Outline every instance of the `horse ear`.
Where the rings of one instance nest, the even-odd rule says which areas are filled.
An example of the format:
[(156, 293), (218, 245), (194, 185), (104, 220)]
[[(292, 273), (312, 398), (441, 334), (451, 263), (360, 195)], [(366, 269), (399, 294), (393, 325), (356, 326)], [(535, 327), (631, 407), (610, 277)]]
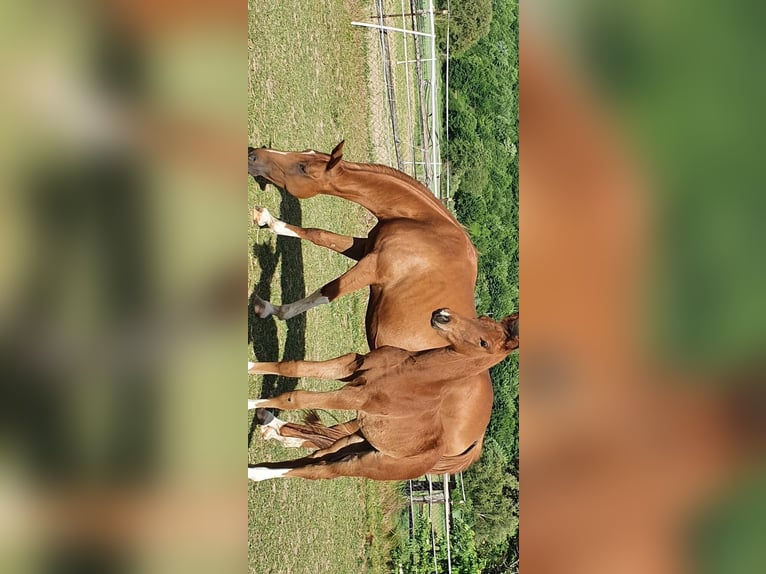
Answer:
[(518, 347), (519, 333), (518, 316), (519, 318), (518, 311), (502, 319), (502, 323), (506, 336), (506, 344), (511, 350)]
[(340, 143), (335, 146), (330, 155), (330, 159), (326, 167), (326, 171), (332, 170), (338, 163), (342, 158), (344, 144), (346, 140), (342, 140)]

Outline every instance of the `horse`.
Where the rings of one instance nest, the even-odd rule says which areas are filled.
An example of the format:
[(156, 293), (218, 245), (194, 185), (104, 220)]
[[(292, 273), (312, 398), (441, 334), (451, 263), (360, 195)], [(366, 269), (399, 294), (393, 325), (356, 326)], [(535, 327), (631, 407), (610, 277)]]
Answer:
[[(443, 205), (424, 185), (400, 171), (381, 165), (349, 162), (342, 159), (344, 141), (340, 142), (329, 155), (315, 151), (286, 152), (263, 148), (248, 148), (248, 173), (259, 181), (272, 183), (299, 199), (307, 199), (320, 194), (335, 196), (360, 204), (379, 220), (366, 237), (348, 237), (321, 229), (304, 229), (275, 219), (266, 209), (254, 209), (254, 221), (279, 235), (300, 238), (342, 254), (357, 262), (346, 272), (300, 301), (279, 305), (255, 297), (256, 313), (263, 318), (271, 316), (287, 319), (361, 288), (369, 287), (370, 293), (365, 322), (368, 344), (371, 351), (387, 345), (411, 351), (418, 351), (446, 346), (445, 340), (430, 326), (433, 309), (448, 308), (465, 317), (476, 318), (474, 292), (477, 273), (477, 253), (466, 231)], [(479, 456), (494, 400), (489, 371), (483, 370), (445, 382), (439, 414), (444, 421), (443, 454), (428, 471), (436, 473), (455, 473), (467, 469)], [(461, 392), (465, 387), (472, 390), (467, 396)]]
[[(357, 418), (333, 432), (331, 441), (317, 444), (308, 440), (300, 446), (323, 446), (313, 454), (297, 460), (273, 463), (261, 463), (248, 469), (248, 479), (257, 481), (281, 477), (299, 477), (309, 479), (329, 479), (344, 476), (363, 477), (378, 480), (404, 480), (418, 477), (428, 472), (444, 456), (446, 421), (442, 418), (441, 407), (444, 398), (454, 391), (468, 398), (476, 381), (469, 376), (486, 370), (503, 359), (518, 346), (518, 314), (513, 314), (498, 322), (486, 317), (474, 319), (463, 317), (447, 308), (433, 311), (430, 324), (437, 335), (443, 338), (447, 346), (421, 351), (410, 351), (390, 346), (381, 346), (365, 355), (351, 353), (325, 362), (293, 361), (250, 364), (248, 372), (254, 374), (275, 374), (292, 377), (317, 377), (349, 381), (344, 387), (330, 392), (292, 391), (270, 399), (248, 400), (248, 408), (304, 409), (308, 408), (357, 410)], [(280, 430), (272, 419), (270, 428)]]

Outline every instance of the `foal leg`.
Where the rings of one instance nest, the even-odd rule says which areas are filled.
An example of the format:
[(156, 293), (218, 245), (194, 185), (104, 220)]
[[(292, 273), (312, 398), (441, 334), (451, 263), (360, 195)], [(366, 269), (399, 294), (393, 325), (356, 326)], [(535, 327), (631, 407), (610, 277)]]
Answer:
[(358, 371), (365, 370), (380, 369), (391, 370), (411, 359), (416, 353), (390, 346), (382, 346), (364, 355), (350, 353), (333, 359), (322, 361), (305, 361), (301, 360), (276, 362), (248, 362), (248, 374), (272, 374), (294, 378), (311, 377), (332, 380), (348, 380)]
[(248, 480), (258, 481), (285, 476), (290, 469), (308, 465), (323, 465), (352, 457), (359, 456), (365, 453), (372, 452), (374, 448), (360, 435), (356, 434), (340, 440), (333, 444), (329, 448), (320, 450), (313, 454), (303, 458), (275, 463), (261, 463), (248, 468)]
[(275, 234), (281, 236), (294, 237), (311, 242), (318, 246), (327, 248), (357, 261), (364, 256), (367, 242), (367, 238), (351, 237), (316, 228), (303, 228), (289, 224), (273, 217), (266, 208), (255, 207), (252, 212), (254, 223), (261, 227), (267, 227)]
[(276, 362), (248, 362), (248, 374), (272, 374), (295, 378), (304, 377), (312, 377), (330, 380), (340, 380), (351, 376), (358, 369), (365, 359), (365, 356), (354, 353), (350, 353), (333, 359), (322, 361), (304, 361), (300, 360)]
[(439, 456), (438, 451), (424, 453), (417, 456), (402, 458), (395, 458), (374, 450), (365, 452), (352, 452), (345, 456), (339, 457), (335, 454), (331, 454), (326, 457), (311, 457), (278, 463), (261, 463), (256, 466), (248, 468), (248, 479), (256, 481), (283, 477), (287, 478), (296, 477), (308, 479), (330, 479), (340, 477), (362, 477), (378, 480), (404, 480), (418, 477), (429, 471)]
[(363, 392), (364, 386), (346, 385), (340, 389), (328, 392), (298, 391), (291, 391), (269, 399), (259, 399), (247, 402), (255, 408), (270, 408), (284, 410), (316, 409), (337, 410), (360, 410), (366, 399)]
[(319, 305), (326, 304), (344, 295), (375, 283), (377, 279), (377, 257), (376, 253), (370, 253), (362, 258), (355, 266), (339, 277), (305, 298), (290, 304), (275, 305), (256, 297), (255, 312), (262, 318), (266, 318), (272, 315), (284, 320), (289, 319)]

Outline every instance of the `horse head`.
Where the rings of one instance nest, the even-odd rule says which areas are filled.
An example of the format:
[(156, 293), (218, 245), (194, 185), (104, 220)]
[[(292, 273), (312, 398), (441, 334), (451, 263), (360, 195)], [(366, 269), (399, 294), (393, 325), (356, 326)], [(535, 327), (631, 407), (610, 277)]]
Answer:
[(248, 174), (254, 178), (262, 178), (286, 190), (292, 195), (301, 199), (310, 198), (326, 190), (328, 182), (335, 173), (342, 158), (344, 142), (342, 140), (329, 154), (308, 150), (301, 152), (286, 152), (263, 148), (256, 148), (248, 147)]
[(448, 341), (450, 345), (457, 353), (473, 358), (477, 358), (482, 365), (486, 362), (488, 368), (501, 361), (511, 352), (519, 347), (518, 312), (511, 314), (500, 321), (496, 321), (486, 316), (475, 318), (463, 317), (449, 309), (438, 309), (432, 313), (431, 325)]

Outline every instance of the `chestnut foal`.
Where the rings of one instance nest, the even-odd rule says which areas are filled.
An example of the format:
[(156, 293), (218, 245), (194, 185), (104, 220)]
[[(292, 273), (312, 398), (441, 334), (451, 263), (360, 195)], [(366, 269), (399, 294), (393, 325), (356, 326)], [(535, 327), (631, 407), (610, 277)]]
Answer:
[(308, 376), (349, 381), (344, 387), (330, 392), (292, 391), (271, 399), (249, 400), (249, 408), (357, 410), (357, 418), (349, 423), (329, 428), (311, 424), (314, 433), (332, 441), (313, 442), (305, 439), (298, 446), (322, 446), (315, 453), (301, 459), (275, 463), (260, 463), (248, 469), (248, 477), (255, 481), (280, 477), (299, 477), (311, 479), (357, 476), (380, 480), (398, 480), (414, 478), (430, 471), (445, 453), (445, 422), (441, 410), (444, 397), (454, 391), (469, 398), (477, 382), (469, 376), (488, 369), (499, 362), (519, 346), (517, 313), (497, 322), (487, 317), (467, 318), (445, 308), (432, 313), (431, 326), (445, 341), (448, 346), (421, 351), (411, 351), (389, 346), (377, 348), (366, 355), (350, 354), (326, 361), (289, 361), (273, 363), (250, 363), (248, 372), (252, 374), (275, 374), (292, 377)]

